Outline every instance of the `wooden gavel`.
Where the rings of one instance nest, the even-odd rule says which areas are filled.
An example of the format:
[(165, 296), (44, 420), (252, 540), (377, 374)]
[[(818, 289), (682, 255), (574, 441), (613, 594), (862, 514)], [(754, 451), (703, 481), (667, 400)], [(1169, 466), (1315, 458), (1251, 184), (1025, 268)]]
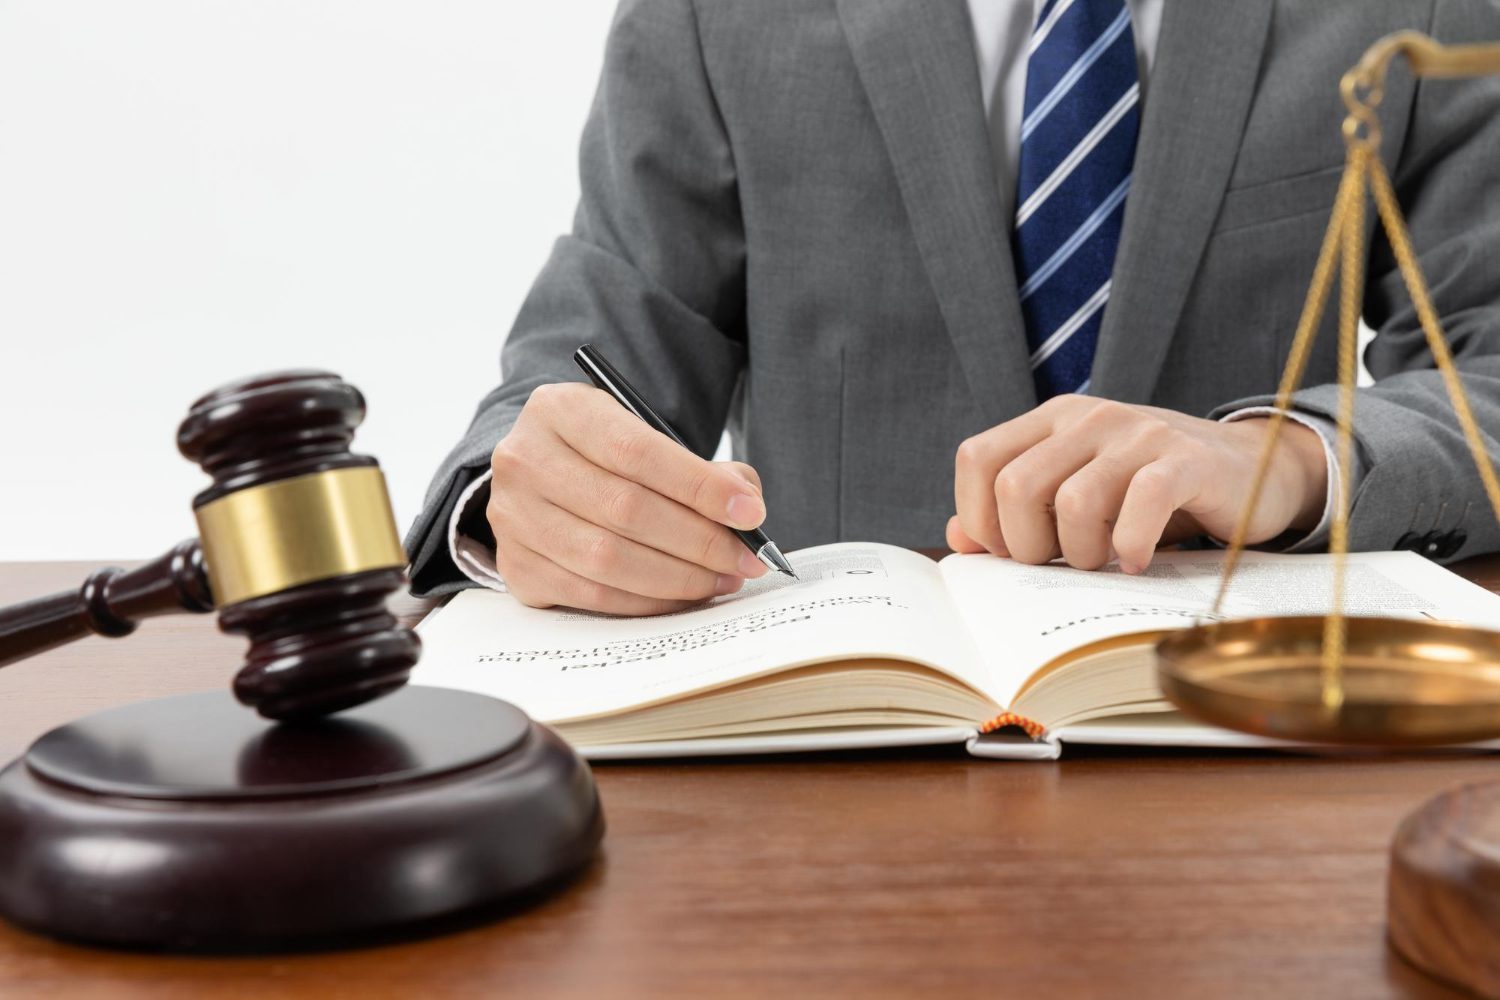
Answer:
[(404, 583), (405, 556), (398, 537), (384, 480), (375, 459), (350, 452), (354, 430), (365, 417), (365, 402), (359, 391), (336, 375), (318, 371), (285, 371), (226, 385), (197, 400), (178, 430), (178, 449), (212, 476), (213, 483), (192, 501), (201, 536), (134, 570), (100, 569), (77, 589), (0, 610), (0, 666), (87, 635), (126, 636), (147, 616), (218, 611), (221, 630), (249, 638), (247, 660), (234, 679), (235, 697), (269, 719), (318, 718), (377, 698), (404, 685), (419, 655), (419, 639), (387, 612), (385, 598)]

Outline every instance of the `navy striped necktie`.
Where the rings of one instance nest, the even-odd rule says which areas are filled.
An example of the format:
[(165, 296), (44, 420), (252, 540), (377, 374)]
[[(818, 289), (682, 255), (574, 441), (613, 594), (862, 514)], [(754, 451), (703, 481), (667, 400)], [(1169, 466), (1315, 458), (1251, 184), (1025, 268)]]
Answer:
[(1092, 362), (1105, 307), (1129, 189), (1139, 121), (1140, 80), (1130, 14), (1124, 0), (1048, 0), (1040, 13), (1030, 41), (1020, 151), (1014, 239), (1021, 302), (1039, 402), (1061, 393), (1088, 392)]

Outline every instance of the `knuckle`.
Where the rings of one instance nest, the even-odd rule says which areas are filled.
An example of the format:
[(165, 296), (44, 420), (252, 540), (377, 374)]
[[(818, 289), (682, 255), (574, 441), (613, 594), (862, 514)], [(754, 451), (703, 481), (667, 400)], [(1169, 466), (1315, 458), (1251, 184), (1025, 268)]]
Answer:
[(633, 531), (639, 527), (642, 519), (644, 504), (643, 494), (637, 489), (628, 487), (618, 487), (608, 490), (602, 502), (602, 512), (607, 522), (614, 527), (623, 531)]
[(1136, 420), (1127, 439), (1130, 444), (1145, 447), (1160, 446), (1168, 442), (1174, 432), (1166, 423), (1157, 418), (1150, 417)]
[(617, 537), (607, 532), (600, 531), (593, 534), (584, 542), (583, 563), (590, 575), (608, 575), (616, 571), (622, 560), (621, 546)]
[(1142, 411), (1131, 405), (1114, 400), (1096, 397), (1080, 397), (1088, 406), (1092, 412), (1098, 412), (1117, 419), (1126, 419), (1140, 416)]
[(757, 471), (751, 466), (747, 464), (738, 462), (730, 462), (729, 466), (750, 482), (753, 485), (759, 489), (762, 485), (762, 481)]
[(530, 519), (525, 510), (514, 503), (514, 498), (507, 492), (492, 496), (485, 509), (485, 518), (498, 540), (526, 535)]
[(968, 438), (961, 442), (956, 453), (956, 464), (963, 468), (971, 468), (979, 465), (983, 461), (984, 447), (982, 436), (977, 435)]
[(521, 468), (521, 462), (517, 452), (517, 444), (508, 437), (498, 444), (492, 453), (490, 465), (492, 473), (496, 478), (508, 478), (515, 474)]
[(534, 388), (529, 396), (523, 410), (523, 414), (527, 409), (542, 413), (554, 412), (560, 401), (561, 391), (560, 385), (556, 383), (545, 383)]
[(1172, 474), (1166, 466), (1154, 464), (1140, 470), (1135, 477), (1135, 485), (1147, 496), (1153, 498), (1169, 492), (1172, 482)]
[(645, 464), (647, 448), (647, 440), (643, 434), (634, 432), (621, 432), (614, 435), (609, 442), (608, 449), (611, 460), (616, 468), (631, 475), (639, 474)]
[(1059, 519), (1074, 520), (1084, 520), (1094, 513), (1096, 507), (1095, 492), (1082, 484), (1065, 483), (1058, 491), (1054, 499), (1054, 507)]
[(1031, 487), (1027, 476), (1013, 465), (1005, 468), (996, 476), (994, 490), (997, 500), (1004, 502), (1013, 502), (1026, 499), (1029, 494)]
[(1122, 405), (1111, 401), (1079, 396), (1079, 401), (1075, 406), (1077, 427), (1092, 431), (1107, 431), (1116, 429), (1131, 416)]
[(1217, 454), (1212, 446), (1206, 442), (1195, 438), (1188, 434), (1178, 432), (1182, 440), (1181, 446), (1177, 449), (1189, 465), (1201, 465), (1213, 462)]
[(1195, 447), (1198, 443), (1192, 436), (1177, 428), (1163, 422), (1157, 421), (1158, 428), (1157, 433), (1158, 438), (1166, 451), (1176, 452)]

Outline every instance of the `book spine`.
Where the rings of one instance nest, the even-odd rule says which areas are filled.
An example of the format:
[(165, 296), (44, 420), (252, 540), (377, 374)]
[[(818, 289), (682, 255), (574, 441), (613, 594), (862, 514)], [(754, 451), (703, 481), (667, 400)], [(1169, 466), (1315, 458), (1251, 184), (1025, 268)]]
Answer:
[(981, 735), (991, 733), (1003, 728), (1012, 726), (1020, 728), (1033, 740), (1042, 740), (1045, 735), (1045, 727), (1035, 721), (1012, 712), (1007, 711), (984, 723), (978, 728)]

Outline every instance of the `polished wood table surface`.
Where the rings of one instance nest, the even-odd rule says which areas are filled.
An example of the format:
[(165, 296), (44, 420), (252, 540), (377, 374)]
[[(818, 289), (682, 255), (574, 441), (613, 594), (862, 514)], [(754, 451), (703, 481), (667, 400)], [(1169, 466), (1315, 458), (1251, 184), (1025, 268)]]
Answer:
[[(426, 939), (349, 951), (256, 958), (151, 956), (65, 945), (0, 924), (0, 997), (521, 997), (875, 996), (1450, 997), (1387, 950), (1384, 934), (1386, 850), (1399, 819), (1439, 789), (1500, 776), (1500, 761), (1474, 754), (1385, 757), (1251, 753), (1075, 752), (1056, 763), (981, 762), (944, 750), (596, 766), (609, 824), (602, 858), (577, 884), (524, 912)], [(218, 635), (212, 617), (152, 620), (127, 640), (92, 639), (0, 671), (0, 749), (9, 760), (47, 729), (90, 712), (138, 699), (218, 688), (237, 665), (241, 641)], [(75, 585), (91, 565), (0, 563), (0, 604)], [(1463, 566), (1466, 575), (1500, 590), (1500, 559)], [(415, 620), (425, 606), (407, 598), (400, 607)]]

